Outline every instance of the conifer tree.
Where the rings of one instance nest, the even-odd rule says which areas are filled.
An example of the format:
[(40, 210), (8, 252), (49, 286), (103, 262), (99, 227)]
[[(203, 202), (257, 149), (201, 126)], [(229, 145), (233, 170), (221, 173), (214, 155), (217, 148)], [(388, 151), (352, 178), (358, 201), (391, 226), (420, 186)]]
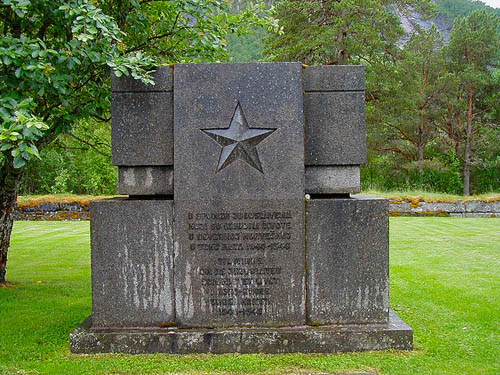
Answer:
[[(464, 134), (464, 147), (463, 156), (464, 170), (463, 175), (464, 195), (470, 195), (470, 185), (471, 167), (473, 152), (473, 141), (479, 130), (485, 123), (485, 114), (494, 109), (496, 103), (490, 103), (485, 106), (485, 99), (491, 95), (491, 89), (495, 90), (492, 73), (493, 67), (497, 66), (500, 53), (500, 35), (498, 31), (500, 24), (500, 19), (496, 14), (481, 10), (472, 12), (468, 17), (462, 17), (455, 20), (450, 42), (447, 48), (447, 55), (449, 59), (450, 69), (456, 76), (459, 83), (457, 96), (459, 105), (463, 108), (462, 113), (465, 115), (458, 117), (464, 121), (458, 121), (457, 126), (463, 124)], [(496, 106), (500, 105), (497, 101)]]

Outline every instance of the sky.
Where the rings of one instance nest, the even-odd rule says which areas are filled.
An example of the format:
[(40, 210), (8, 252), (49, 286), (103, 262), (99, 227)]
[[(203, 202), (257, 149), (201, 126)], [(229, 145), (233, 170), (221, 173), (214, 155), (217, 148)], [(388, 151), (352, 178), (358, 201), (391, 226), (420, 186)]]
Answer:
[(484, 3), (492, 7), (496, 8), (500, 8), (500, 0), (480, 0)]

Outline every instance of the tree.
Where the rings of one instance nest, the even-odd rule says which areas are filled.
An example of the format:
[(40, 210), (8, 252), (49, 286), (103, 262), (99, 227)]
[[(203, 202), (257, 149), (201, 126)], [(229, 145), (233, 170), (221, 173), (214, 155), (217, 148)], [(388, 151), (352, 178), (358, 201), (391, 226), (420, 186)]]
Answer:
[(396, 7), (402, 15), (415, 10), (430, 17), (434, 12), (434, 6), (430, 0), (295, 0), (285, 0), (277, 4), (276, 15), (283, 30), (283, 34), (273, 34), (267, 39), (265, 53), (270, 60), (281, 61), (298, 60), (306, 64), (341, 64), (373, 63), (382, 56), (390, 56), (397, 53), (396, 43), (402, 35), (403, 31), (395, 12)]
[(472, 12), (476, 10), (486, 10), (492, 12), (496, 12), (500, 17), (500, 9), (496, 9), (487, 5), (483, 1), (460, 0), (436, 0), (435, 2), (439, 9), (441, 14), (445, 15), (451, 22), (457, 17), (464, 17), (468, 15)]
[(433, 26), (428, 31), (422, 30), (412, 35), (402, 52), (401, 57), (390, 66), (391, 71), (384, 73), (377, 70), (371, 74), (369, 91), (378, 91), (378, 99), (370, 102), (368, 106), (369, 122), (373, 125), (375, 130), (370, 138), (373, 148), (379, 151), (398, 153), (408, 162), (415, 163), (421, 172), (424, 165), (426, 147), (436, 136), (436, 122), (439, 116), (440, 108), (437, 102), (446, 87), (445, 63), (442, 52), (442, 38), (437, 28)]
[(27, 163), (38, 157), (41, 149), (61, 134), (69, 133), (78, 121), (90, 117), (102, 121), (109, 121), (109, 74), (112, 69), (117, 76), (126, 74), (150, 84), (147, 73), (153, 66), (161, 63), (195, 61), (210, 61), (227, 58), (225, 47), (225, 37), (228, 32), (244, 32), (247, 28), (256, 24), (273, 27), (273, 20), (266, 17), (260, 18), (256, 15), (263, 7), (252, 7), (242, 14), (232, 15), (227, 12), (228, 3), (218, 0), (182, 0), (160, 1), (111, 0), (0, 0), (0, 59), (2, 72), (0, 84), (0, 283), (5, 283), (6, 264), (18, 187)]
[(487, 103), (486, 98), (491, 97), (491, 91), (499, 88), (493, 84), (492, 67), (497, 64), (500, 50), (500, 36), (498, 30), (500, 23), (500, 18), (494, 14), (480, 10), (472, 12), (468, 17), (456, 18), (447, 50), (450, 64), (450, 70), (456, 75), (459, 82), (458, 103), (464, 110), (465, 115), (460, 117), (464, 124), (464, 150), (463, 155), (464, 170), (463, 174), (464, 188), (464, 195), (470, 195), (470, 183), (472, 148), (473, 141), (480, 128), (484, 123), (485, 115), (492, 110), (498, 102)]

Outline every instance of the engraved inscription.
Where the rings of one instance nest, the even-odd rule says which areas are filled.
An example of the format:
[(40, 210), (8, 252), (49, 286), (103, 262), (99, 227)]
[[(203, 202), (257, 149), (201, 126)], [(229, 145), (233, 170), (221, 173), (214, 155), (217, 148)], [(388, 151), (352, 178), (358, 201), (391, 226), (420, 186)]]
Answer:
[(277, 129), (275, 128), (249, 128), (246, 118), (239, 102), (238, 102), (232, 117), (229, 128), (209, 129), (200, 129), (206, 134), (217, 142), (222, 148), (220, 154), (216, 172), (220, 171), (238, 159), (242, 160), (263, 174), (261, 162), (257, 151), (256, 146)]
[(290, 254), (292, 234), (294, 227), (294, 218), (291, 211), (275, 211), (241, 212), (187, 212), (185, 218), (190, 250), (207, 260), (206, 264), (199, 266), (195, 272), (203, 292), (201, 304), (210, 312), (219, 316), (262, 316), (274, 302), (275, 293), (285, 288), (282, 277), (286, 270), (282, 269), (282, 257)]

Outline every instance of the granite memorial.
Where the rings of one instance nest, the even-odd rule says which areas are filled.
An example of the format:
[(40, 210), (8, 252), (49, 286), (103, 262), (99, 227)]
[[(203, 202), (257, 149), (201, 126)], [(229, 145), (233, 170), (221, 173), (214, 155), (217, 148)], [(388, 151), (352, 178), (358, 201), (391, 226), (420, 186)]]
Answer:
[(412, 348), (412, 330), (389, 307), (388, 248), (388, 209), (386, 200), (350, 194), (360, 192), (360, 164), (365, 162), (364, 68), (357, 66), (328, 66), (304, 67), (299, 63), (267, 63), (215, 64), (181, 64), (159, 68), (154, 74), (155, 85), (146, 85), (129, 78), (112, 78), (113, 162), (119, 168), (119, 192), (129, 197), (96, 202), (91, 205), (92, 267), (92, 315), (70, 334), (70, 348), (75, 353), (119, 352), (130, 353), (221, 353), (290, 352), (321, 353)]

